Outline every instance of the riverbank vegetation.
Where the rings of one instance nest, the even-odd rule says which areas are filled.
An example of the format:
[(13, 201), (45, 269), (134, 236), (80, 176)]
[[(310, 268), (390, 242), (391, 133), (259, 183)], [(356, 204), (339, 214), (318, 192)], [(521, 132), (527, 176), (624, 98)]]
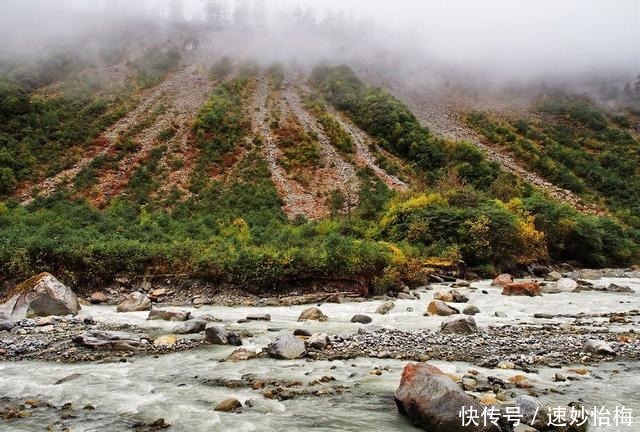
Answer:
[[(486, 159), (473, 144), (443, 141), (432, 136), (399, 100), (382, 90), (367, 87), (347, 68), (320, 68), (312, 74), (319, 98), (306, 106), (317, 116), (327, 116), (322, 125), (333, 144), (346, 156), (354, 150), (352, 141), (323, 104), (329, 103), (369, 134), (377, 145), (392, 153), (414, 178), (409, 191), (393, 192), (368, 168), (358, 169), (360, 204), (347, 215), (336, 212), (324, 220), (288, 219), (262, 153), (259, 137), (253, 137), (247, 107), (255, 82), (250, 73), (219, 84), (199, 113), (193, 127), (193, 141), (198, 151), (190, 182), (190, 193), (177, 199), (150, 198), (157, 187), (159, 164), (169, 145), (159, 138), (159, 145), (133, 175), (125, 193), (115, 197), (98, 210), (66, 188), (47, 198), (39, 198), (25, 207), (10, 199), (0, 205), (0, 273), (5, 278), (23, 278), (44, 269), (73, 282), (107, 281), (122, 273), (186, 274), (255, 291), (273, 290), (284, 284), (304, 284), (320, 280), (336, 280), (365, 285), (379, 292), (422, 282), (426, 271), (434, 262), (456, 264), (460, 259), (481, 275), (504, 270), (522, 268), (532, 263), (567, 261), (586, 266), (622, 266), (638, 262), (640, 234), (625, 218), (589, 215), (552, 200)], [(316, 138), (301, 129), (300, 134), (284, 133), (280, 124), (275, 131), (286, 163), (313, 164), (315, 159), (310, 149), (317, 148)], [(19, 117), (20, 98), (3, 98), (1, 116)], [(239, 146), (243, 147), (228, 176), (212, 175)], [(87, 169), (97, 170), (107, 159), (92, 162)], [(63, 142), (70, 144), (89, 139), (83, 135)], [(37, 122), (37, 116), (11, 121)], [(32, 103), (28, 91), (23, 99), (27, 107)], [(19, 152), (8, 159), (25, 160)], [(80, 182), (90, 182), (90, 175), (80, 176)], [(14, 145), (15, 152), (29, 146)], [(104, 127), (98, 122), (91, 130)]]

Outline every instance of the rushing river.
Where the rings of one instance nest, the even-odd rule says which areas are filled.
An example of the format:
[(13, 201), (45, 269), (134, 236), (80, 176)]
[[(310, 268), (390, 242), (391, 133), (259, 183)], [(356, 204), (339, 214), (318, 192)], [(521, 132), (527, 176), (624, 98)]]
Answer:
[[(34, 398), (59, 406), (72, 402), (77, 417), (64, 420), (64, 425), (75, 431), (125, 431), (138, 420), (151, 421), (162, 418), (172, 425), (170, 431), (412, 431), (417, 430), (398, 414), (392, 396), (406, 361), (373, 358), (333, 361), (255, 359), (238, 363), (222, 362), (236, 347), (206, 346), (190, 351), (160, 356), (135, 357), (124, 363), (91, 363), (71, 364), (35, 362), (0, 362), (0, 396), (23, 399)], [(375, 301), (322, 304), (321, 309), (330, 319), (326, 322), (297, 322), (297, 317), (306, 306), (282, 307), (225, 307), (207, 306), (191, 310), (194, 316), (210, 314), (224, 321), (228, 330), (247, 331), (255, 336), (244, 340), (245, 347), (259, 349), (266, 346), (278, 333), (303, 328), (313, 333), (347, 334), (356, 332), (361, 325), (349, 322), (352, 316), (359, 313), (371, 316), (375, 325), (406, 330), (438, 328), (442, 318), (421, 316), (434, 291), (423, 291), (419, 300), (398, 300), (394, 309), (384, 316), (373, 313), (382, 301)], [(622, 312), (640, 308), (640, 279), (600, 279), (596, 284), (605, 285), (614, 282), (635, 288), (635, 294), (589, 292), (553, 294), (535, 298), (504, 297), (486, 281), (472, 284), (479, 290), (461, 289), (482, 312), (475, 317), (479, 327), (511, 323), (544, 322), (533, 318), (534, 313), (566, 314), (612, 312)], [(561, 383), (553, 383), (555, 372), (566, 373), (567, 368), (559, 369), (540, 368), (539, 374), (516, 373), (526, 375), (535, 388), (560, 388), (565, 394), (553, 392), (542, 400), (552, 406), (564, 405), (573, 400), (581, 400), (588, 406), (604, 406), (613, 411), (617, 405), (631, 408), (636, 419), (632, 427), (602, 427), (589, 430), (632, 432), (640, 431), (640, 364), (636, 362), (610, 362), (591, 368), (593, 377)], [(216, 378), (237, 379), (250, 373), (261, 378), (308, 382), (327, 376), (335, 377), (337, 384), (348, 387), (342, 395), (302, 397), (281, 401), (263, 398), (261, 392), (246, 388), (215, 387), (205, 381)], [(114, 306), (88, 306), (83, 309), (97, 321), (134, 324), (147, 329), (150, 335), (166, 334), (176, 323), (146, 320), (148, 313), (116, 313)], [(32, 417), (0, 423), (1, 431), (40, 431), (59, 421), (59, 413), (44, 410), (34, 413)], [(517, 372), (510, 370), (487, 370), (467, 364), (432, 361), (445, 371), (461, 374), (472, 367), (484, 374), (506, 379)], [(219, 402), (230, 397), (253, 402), (239, 414), (214, 413), (213, 407)], [(272, 321), (237, 324), (237, 320), (254, 313), (270, 313)], [(507, 318), (494, 317), (496, 311), (506, 312)], [(383, 370), (381, 376), (369, 373), (377, 367)], [(71, 376), (69, 381), (56, 385), (56, 381)], [(96, 410), (81, 410), (89, 404)], [(554, 319), (559, 324), (565, 319)]]

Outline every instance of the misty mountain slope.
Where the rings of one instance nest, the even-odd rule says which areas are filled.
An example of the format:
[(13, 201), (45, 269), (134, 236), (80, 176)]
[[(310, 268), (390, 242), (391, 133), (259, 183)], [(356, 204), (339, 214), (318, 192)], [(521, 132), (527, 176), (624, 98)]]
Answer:
[(344, 203), (341, 210), (347, 213), (357, 206), (359, 186), (355, 168), (351, 163), (345, 161), (331, 144), (324, 131), (313, 116), (305, 110), (303, 106), (294, 84), (289, 81), (284, 83), (282, 93), (291, 112), (300, 125), (309, 133), (313, 134), (317, 139), (319, 147), (322, 166), (317, 175), (321, 177), (322, 183), (335, 189), (326, 191), (329, 193), (336, 191), (343, 195), (342, 199)]
[(475, 111), (467, 117), (467, 123), (484, 136), (486, 142), (516, 157), (531, 170), (582, 197), (616, 214), (627, 222), (638, 226), (640, 218), (640, 139), (635, 128), (634, 117), (629, 115), (623, 110), (608, 110), (586, 97), (559, 93), (543, 96), (533, 103), (531, 109), (526, 115), (510, 118)]
[(377, 177), (385, 183), (389, 188), (397, 190), (407, 190), (408, 186), (405, 182), (401, 180), (396, 176), (389, 173), (378, 164), (376, 160), (376, 156), (372, 150), (372, 147), (378, 154), (383, 152), (377, 145), (373, 143), (371, 139), (368, 135), (340, 113), (334, 112), (334, 116), (340, 125), (350, 136), (356, 147), (356, 160), (359, 166), (371, 169)]
[(439, 92), (434, 91), (409, 89), (396, 82), (385, 80), (386, 86), (392, 93), (406, 104), (423, 124), (436, 134), (450, 140), (457, 141), (464, 140), (472, 143), (482, 150), (488, 159), (497, 163), (506, 171), (534, 185), (547, 193), (553, 198), (570, 204), (581, 211), (589, 213), (601, 213), (602, 209), (586, 202), (572, 191), (557, 185), (530, 169), (511, 154), (503, 149), (493, 146), (479, 133), (465, 122), (466, 108), (462, 108), (457, 102)]
[[(162, 94), (162, 112), (137, 134), (131, 137), (131, 146), (135, 147), (134, 151), (126, 156), (114, 167), (99, 171), (96, 182), (87, 194), (93, 202), (100, 206), (105, 204), (109, 199), (119, 194), (148, 159), (153, 151), (161, 148), (165, 149), (161, 158), (169, 157), (168, 152), (176, 153), (176, 148), (181, 149), (188, 142), (192, 124), (210, 89), (210, 85), (206, 77), (199, 73), (197, 65), (185, 67), (173, 76), (159, 85), (157, 91)], [(175, 177), (166, 177), (167, 184), (185, 189), (184, 179), (186, 174), (178, 173)], [(184, 159), (185, 165), (189, 161)]]
[[(95, 140), (94, 145), (84, 151), (84, 157), (73, 166), (33, 186), (20, 194), (25, 203), (30, 202), (35, 194), (48, 196), (57, 190), (60, 185), (67, 184), (99, 206), (103, 205), (111, 198), (122, 192), (136, 172), (149, 158), (153, 151), (163, 147), (163, 161), (172, 154), (186, 154), (192, 124), (210, 89), (210, 82), (201, 72), (202, 68), (187, 58), (178, 71), (156, 86), (142, 93), (140, 100), (136, 108), (124, 116)], [(185, 191), (187, 173), (178, 171), (168, 179), (168, 183)], [(184, 166), (189, 166), (189, 158), (184, 158)]]
[(292, 218), (298, 215), (303, 215), (311, 219), (318, 218), (328, 213), (328, 209), (321, 200), (304, 187), (296, 179), (291, 178), (279, 162), (282, 156), (281, 152), (276, 143), (278, 138), (274, 134), (270, 122), (275, 107), (280, 107), (282, 103), (279, 90), (272, 91), (267, 77), (263, 75), (259, 77), (250, 109), (253, 134), (259, 139), (262, 147), (262, 153), (267, 163), (274, 184), (282, 201), (284, 212)]

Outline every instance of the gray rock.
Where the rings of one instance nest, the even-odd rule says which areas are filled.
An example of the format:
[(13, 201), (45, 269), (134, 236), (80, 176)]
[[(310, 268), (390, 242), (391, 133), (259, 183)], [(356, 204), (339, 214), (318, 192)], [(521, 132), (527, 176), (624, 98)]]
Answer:
[(616, 352), (613, 349), (607, 342), (599, 340), (591, 339), (586, 342), (584, 347), (586, 351), (602, 355), (606, 355), (615, 356)]
[(382, 314), (383, 315), (387, 314), (395, 307), (395, 303), (391, 301), (387, 301), (378, 307), (375, 312), (378, 314)]
[(147, 320), (154, 320), (177, 321), (188, 321), (191, 317), (191, 313), (188, 311), (173, 311), (157, 309), (152, 309), (149, 313)]
[(466, 287), (470, 287), (470, 282), (463, 280), (461, 280), (456, 282), (451, 286), (455, 288), (461, 287), (459, 288)]
[(114, 331), (106, 331), (90, 330), (82, 333), (73, 338), (74, 342), (87, 347), (98, 350), (129, 351), (133, 351), (146, 348), (149, 344), (149, 338), (143, 335)]
[(467, 303), (469, 300), (468, 296), (465, 295), (456, 290), (451, 290), (451, 293), (453, 300), (454, 303)]
[(326, 347), (329, 342), (329, 337), (325, 334), (313, 334), (306, 342), (307, 346), (316, 349), (322, 349)]
[(473, 315), (477, 314), (481, 312), (477, 306), (473, 305), (469, 305), (463, 310), (463, 314), (468, 315)]
[(278, 359), (297, 359), (303, 357), (306, 353), (305, 343), (297, 337), (290, 334), (282, 334), (275, 339), (268, 347), (268, 352), (269, 356)]
[(327, 318), (318, 307), (312, 307), (304, 310), (299, 316), (298, 321), (312, 320), (325, 321)]
[(12, 330), (14, 326), (13, 322), (9, 321), (0, 321), (0, 331), (7, 331), (7, 332)]
[(73, 373), (73, 374), (66, 376), (58, 380), (53, 384), (55, 385), (59, 385), (68, 382), (72, 381), (82, 376), (82, 374), (78, 373)]
[(312, 333), (306, 330), (302, 329), (297, 329), (293, 331), (294, 336), (298, 336), (309, 337), (313, 334)]
[(462, 385), (463, 389), (467, 391), (471, 391), (475, 390), (477, 386), (477, 382), (476, 380), (472, 378), (464, 377), (462, 380)]
[(401, 292), (397, 294), (397, 298), (400, 300), (415, 300), (416, 298), (413, 294), (404, 292)]
[(118, 304), (117, 308), (117, 312), (129, 312), (144, 311), (151, 310), (152, 303), (148, 296), (140, 292), (134, 292), (129, 294)]
[(471, 317), (452, 317), (444, 320), (441, 324), (441, 332), (444, 333), (469, 334), (475, 333), (478, 331), (476, 321)]
[(526, 395), (518, 395), (515, 400), (515, 404), (519, 409), (519, 414), (522, 415), (520, 421), (524, 424), (541, 430), (547, 427), (546, 422), (547, 419), (545, 415), (540, 415), (546, 412), (545, 408), (542, 403), (532, 396)]
[(199, 333), (205, 331), (206, 325), (207, 327), (207, 322), (203, 320), (199, 319), (192, 319), (179, 324), (173, 329), (173, 333), (178, 334), (192, 334)]
[(217, 345), (224, 345), (228, 344), (227, 333), (223, 325), (208, 324), (205, 329), (205, 336), (204, 340), (209, 343)]
[(554, 285), (547, 285), (541, 286), (541, 292), (544, 294), (558, 294), (562, 292), (562, 291), (553, 284)]
[(624, 286), (613, 283), (612, 283), (607, 287), (607, 291), (617, 292), (626, 293), (635, 293), (635, 291), (629, 287), (628, 286)]
[(539, 432), (538, 429), (532, 427), (521, 423), (514, 427), (513, 432)]
[(546, 281), (549, 281), (554, 282), (559, 280), (563, 278), (562, 274), (556, 271), (551, 271), (553, 272), (548, 273), (546, 277), (545, 278)]
[(271, 317), (270, 314), (252, 314), (254, 315), (250, 315), (246, 316), (246, 320), (251, 321), (271, 321)]
[(496, 311), (494, 314), (495, 317), (502, 318), (506, 318), (507, 316), (508, 315), (504, 312), (500, 311)]
[(242, 341), (239, 335), (238, 335), (234, 333), (230, 332), (226, 335), (228, 343), (228, 344), (232, 346), (240, 346), (242, 345)]
[(560, 373), (556, 373), (554, 377), (554, 382), (565, 382), (567, 379), (564, 375)]
[(368, 316), (359, 314), (357, 314), (351, 318), (351, 322), (353, 323), (368, 324), (372, 322), (372, 318)]
[(460, 420), (459, 414), (462, 409), (468, 410), (472, 409), (478, 412), (482, 412), (482, 406), (473, 398), (460, 389), (457, 384), (439, 369), (426, 363), (408, 364), (404, 369), (400, 384), (394, 394), (397, 407), (400, 413), (405, 415), (417, 426), (429, 432), (496, 432), (500, 429), (493, 425), (484, 426), (481, 421), (479, 426), (472, 425), (464, 426)]
[(555, 284), (556, 288), (560, 290), (562, 292), (571, 292), (575, 291), (578, 286), (578, 283), (574, 280), (570, 278), (562, 278), (558, 280), (557, 280)]
[(0, 307), (0, 318), (16, 321), (29, 317), (46, 316), (57, 316), (76, 315), (81, 308), (76, 295), (66, 286), (49, 273), (42, 273), (19, 284), (5, 296), (6, 300)]
[(553, 319), (553, 315), (544, 313), (535, 313), (534, 316), (534, 318), (541, 319)]
[(382, 330), (383, 329), (381, 326), (377, 325), (366, 325), (368, 326), (360, 327), (358, 329), (358, 334), (362, 335), (370, 333), (375, 333)]

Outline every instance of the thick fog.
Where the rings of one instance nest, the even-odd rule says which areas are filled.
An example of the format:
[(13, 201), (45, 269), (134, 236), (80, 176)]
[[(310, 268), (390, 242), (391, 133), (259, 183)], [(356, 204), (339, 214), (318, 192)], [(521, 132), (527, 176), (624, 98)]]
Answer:
[(0, 5), (0, 56), (43, 54), (61, 45), (82, 47), (89, 36), (108, 38), (110, 33), (137, 32), (157, 36), (159, 43), (172, 28), (193, 26), (198, 29), (203, 47), (215, 45), (216, 51), (263, 61), (293, 61), (305, 64), (321, 61), (354, 63), (409, 77), (431, 74), (452, 79), (492, 82), (525, 82), (535, 80), (564, 80), (599, 77), (624, 80), (631, 79), (640, 72), (640, 2), (636, 0), (517, 0), (401, 0), (393, 2), (381, 0), (55, 0), (3, 0)]

